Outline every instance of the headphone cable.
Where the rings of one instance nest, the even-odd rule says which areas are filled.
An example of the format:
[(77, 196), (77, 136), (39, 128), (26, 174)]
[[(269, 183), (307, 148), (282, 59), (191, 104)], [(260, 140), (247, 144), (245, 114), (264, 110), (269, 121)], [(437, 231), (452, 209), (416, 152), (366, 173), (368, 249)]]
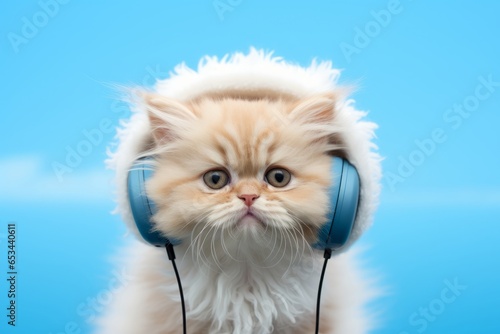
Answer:
[[(183, 334), (186, 334), (186, 318), (185, 305), (183, 291), (181, 282), (178, 270), (175, 261), (175, 254), (172, 243), (168, 243), (166, 246), (166, 250), (169, 258), (172, 262), (178, 285), (181, 301), (182, 310), (183, 328)], [(317, 298), (316, 313), (316, 324), (315, 333), (319, 334), (320, 312), (321, 295), (324, 277), (328, 261), (331, 257), (332, 249), (325, 249), (324, 256), (325, 261), (324, 262), (320, 278)]]
[(184, 298), (182, 286), (179, 273), (175, 262), (175, 258), (176, 258), (172, 243), (167, 243), (165, 247), (169, 258), (171, 261), (173, 266), (177, 281), (181, 300), (182, 310), (183, 330), (183, 334), (186, 334), (186, 315)]
[(320, 308), (321, 294), (323, 282), (324, 277), (328, 261), (330, 259), (332, 251), (331, 249), (325, 249), (324, 255), (324, 259), (325, 259), (320, 278), (318, 292), (317, 298), (316, 313), (316, 326), (315, 333), (318, 334), (319, 332), (320, 312)]

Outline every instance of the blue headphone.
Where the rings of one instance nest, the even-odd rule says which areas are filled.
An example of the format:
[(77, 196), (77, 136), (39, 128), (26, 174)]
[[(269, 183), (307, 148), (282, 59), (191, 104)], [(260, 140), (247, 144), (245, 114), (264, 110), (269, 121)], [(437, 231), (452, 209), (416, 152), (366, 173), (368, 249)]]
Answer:
[[(338, 157), (332, 157), (331, 169), (332, 183), (328, 191), (330, 202), (330, 209), (325, 224), (321, 226), (318, 232), (317, 239), (312, 246), (317, 249), (337, 249), (343, 246), (348, 240), (354, 224), (359, 200), (360, 185), (359, 176), (355, 167), (346, 160)], [(151, 218), (156, 211), (155, 203), (147, 197), (145, 186), (146, 182), (154, 172), (147, 162), (151, 157), (137, 159), (128, 173), (127, 185), (129, 201), (134, 220), (141, 235), (147, 243), (157, 246), (164, 246), (169, 244), (176, 245), (180, 244), (181, 240), (165, 236), (153, 229)]]

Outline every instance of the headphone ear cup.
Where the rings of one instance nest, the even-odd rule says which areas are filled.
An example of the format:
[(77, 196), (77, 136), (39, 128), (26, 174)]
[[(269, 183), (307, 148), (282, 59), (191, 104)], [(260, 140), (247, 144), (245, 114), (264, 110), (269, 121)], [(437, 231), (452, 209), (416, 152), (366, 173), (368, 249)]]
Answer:
[(337, 249), (343, 246), (348, 240), (355, 222), (356, 215), (359, 201), (360, 185), (359, 175), (355, 167), (346, 160), (338, 157), (333, 157), (331, 165), (332, 181), (329, 191), (330, 205), (330, 210), (328, 214), (326, 223), (318, 230), (318, 241), (312, 246), (318, 249)]
[(169, 243), (176, 244), (180, 243), (180, 241), (163, 236), (160, 232), (153, 229), (151, 218), (156, 211), (156, 207), (153, 201), (148, 198), (146, 194), (146, 183), (153, 173), (152, 165), (146, 161), (152, 158), (144, 157), (135, 161), (128, 173), (127, 184), (128, 197), (134, 221), (143, 239), (150, 244), (156, 246), (164, 246)]

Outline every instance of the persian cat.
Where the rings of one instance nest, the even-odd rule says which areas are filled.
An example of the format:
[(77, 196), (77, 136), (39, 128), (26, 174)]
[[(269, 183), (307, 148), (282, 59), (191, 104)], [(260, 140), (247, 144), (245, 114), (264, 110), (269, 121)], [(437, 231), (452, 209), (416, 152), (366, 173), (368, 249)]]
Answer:
[[(349, 132), (354, 130), (360, 115), (355, 114), (353, 123), (345, 110), (347, 104), (336, 88), (301, 96), (265, 87), (257, 89), (229, 89), (203, 91), (188, 98), (174, 98), (158, 90), (139, 93), (143, 139), (139, 140), (121, 139), (129, 149), (128, 155), (119, 151), (117, 159), (128, 160), (124, 165), (143, 155), (154, 155), (154, 174), (146, 185), (148, 196), (156, 203), (157, 212), (152, 218), (156, 231), (183, 241), (175, 250), (186, 303), (187, 332), (191, 334), (252, 333), (314, 333), (317, 291), (324, 253), (311, 247), (329, 208), (327, 190), (331, 182), (330, 167), (332, 155), (345, 157), (358, 164), (362, 184), (372, 184), (373, 167), (365, 161), (374, 160), (369, 145), (362, 142), (371, 136), (372, 126), (367, 131), (368, 135), (351, 138)], [(131, 246), (127, 259), (130, 279), (114, 295), (114, 299), (106, 314), (100, 319), (98, 334), (170, 334), (182, 332), (182, 314), (177, 282), (165, 250), (137, 242)], [(323, 287), (321, 309), (320, 334), (365, 334), (372, 324), (364, 306), (373, 294), (357, 271), (350, 252), (343, 252), (330, 259)], [(362, 188), (360, 210), (357, 219), (368, 221), (371, 210), (367, 205), (367, 188)], [(262, 62), (280, 62), (259, 53)], [(362, 155), (351, 154), (358, 149), (367, 157), (362, 163)], [(362, 230), (354, 230), (353, 239), (358, 237)], [(368, 190), (376, 193), (376, 186)]]

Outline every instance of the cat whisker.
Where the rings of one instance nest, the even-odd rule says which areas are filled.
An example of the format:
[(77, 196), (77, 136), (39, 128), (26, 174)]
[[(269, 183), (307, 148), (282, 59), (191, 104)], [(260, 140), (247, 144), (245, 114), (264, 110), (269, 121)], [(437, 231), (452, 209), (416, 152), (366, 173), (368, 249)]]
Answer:
[[(197, 221), (195, 227), (207, 217), (209, 215), (206, 213), (201, 213), (191, 218), (186, 222), (184, 223), (181, 229), (179, 229), (179, 232), (181, 232), (188, 227), (189, 225), (195, 221)], [(193, 230), (191, 233), (192, 234), (195, 229), (194, 227)]]
[[(271, 261), (275, 259), (278, 255), (281, 249), (283, 242), (283, 232), (279, 229), (274, 228), (272, 229), (277, 232), (274, 234), (275, 238), (275, 240), (279, 239), (279, 245), (277, 249), (276, 248), (276, 242), (274, 243), (273, 248), (272, 248), (270, 253), (266, 259), (267, 261)], [(279, 231), (279, 236), (278, 234)]]
[[(283, 272), (282, 277), (285, 277), (289, 271), (291, 267), (294, 262), (296, 255), (295, 253), (294, 255), (293, 241), (292, 236), (293, 238), (293, 233), (289, 230), (288, 229), (284, 229), (284, 233), (285, 232), (287, 237), (286, 240), (287, 241), (289, 242), (290, 252), (292, 255), (292, 257), (290, 261), (288, 261), (288, 265), (287, 269)], [(286, 245), (285, 247), (285, 252), (282, 254), (284, 255), (286, 251)], [(282, 260), (281, 258), (279, 262), (283, 261)]]
[(207, 267), (207, 268), (212, 269), (209, 259), (205, 251), (205, 243), (207, 240), (209, 236), (212, 229), (214, 229), (214, 225), (210, 225), (210, 226), (205, 234), (198, 250), (199, 250), (198, 255), (201, 260), (201, 263)]
[(203, 259), (203, 255), (204, 255), (206, 259), (206, 255), (204, 252), (203, 246), (205, 242), (208, 235), (208, 233), (205, 234), (203, 239), (202, 237), (205, 230), (208, 229), (208, 232), (212, 227), (213, 229), (213, 225), (207, 224), (205, 224), (205, 225), (202, 229), (198, 234), (196, 240), (196, 241), (192, 243), (197, 245), (197, 251), (193, 252), (193, 257), (195, 253), (196, 255), (196, 262), (200, 264), (206, 265), (209, 269), (210, 268), (209, 264), (204, 262)]
[(296, 225), (292, 226), (299, 234), (301, 236), (302, 242), (302, 252), (303, 254), (307, 248), (308, 252), (309, 250), (309, 255), (313, 257), (313, 250), (311, 246), (307, 240), (306, 240), (304, 231), (303, 226), (307, 227), (312, 234), (314, 232), (310, 226), (306, 224), (300, 219), (296, 217), (293, 217), (295, 223), (297, 223)]
[[(264, 260), (265, 263), (273, 253), (274, 250), (276, 246), (277, 239), (276, 235), (277, 237), (276, 229), (272, 228), (272, 231), (271, 238), (274, 239), (273, 248), (272, 246), (270, 253)], [(266, 232), (267, 230), (267, 226), (269, 226), (270, 225), (266, 225)], [(273, 237), (274, 235), (274, 238)]]
[[(303, 258), (305, 247), (306, 242), (303, 233), (303, 231), (300, 227), (300, 229), (296, 226), (292, 225), (292, 230), (297, 233), (293, 233), (294, 238), (295, 242), (295, 247), (294, 247), (296, 251), (297, 259), (299, 261)], [(299, 242), (299, 235), (301, 240), (302, 242), (300, 246)]]
[(218, 257), (217, 251), (215, 248), (215, 237), (216, 235), (219, 231), (221, 227), (220, 225), (215, 225), (209, 230), (209, 234), (212, 230), (216, 230), (212, 233), (211, 244), (210, 243), (211, 254), (217, 267), (219, 268), (221, 273), (228, 277), (230, 276), (228, 275), (227, 275), (222, 267)]
[[(225, 239), (223, 236), (221, 239), (221, 244), (224, 252), (228, 257), (234, 261), (239, 262), (241, 262), (241, 260), (239, 260), (232, 256), (229, 251), (225, 243)], [(230, 228), (226, 228), (228, 229), (224, 229), (229, 233), (227, 234), (231, 236), (232, 230), (231, 228)], [(235, 239), (233, 235), (232, 237), (234, 239)]]
[[(198, 225), (202, 224), (206, 218), (208, 214), (200, 214), (192, 219), (188, 222), (187, 222), (185, 226), (186, 226), (194, 221), (195, 219), (198, 220), (191, 232), (191, 241), (186, 251), (186, 254), (188, 254), (190, 250), (194, 249), (194, 246), (197, 242), (197, 238), (198, 240), (201, 235), (202, 230), (203, 232), (203, 227), (202, 229), (195, 237), (194, 234), (196, 232)], [(194, 257), (196, 252), (192, 252), (192, 257), (193, 261), (195, 261), (195, 257)], [(184, 257), (181, 263), (182, 264), (184, 260)]]
[[(273, 267), (277, 265), (282, 261), (285, 256), (286, 252), (286, 243), (288, 236), (286, 233), (288, 232), (284, 229), (281, 228), (277, 230), (281, 233), (280, 238), (280, 246), (278, 249), (278, 250), (277, 254), (281, 253), (281, 256), (277, 262), (276, 260), (276, 264), (271, 267)], [(281, 251), (281, 247), (283, 244), (283, 251), (281, 252)]]
[[(293, 238), (293, 242), (294, 242), (292, 249), (293, 247), (294, 253), (293, 262), (295, 262), (295, 260), (300, 261), (302, 257), (303, 252), (300, 252), (299, 239), (298, 235), (300, 235), (300, 231), (293, 226), (292, 227), (292, 231), (291, 229), (290, 233)], [(303, 250), (303, 246), (302, 244), (302, 248)]]

